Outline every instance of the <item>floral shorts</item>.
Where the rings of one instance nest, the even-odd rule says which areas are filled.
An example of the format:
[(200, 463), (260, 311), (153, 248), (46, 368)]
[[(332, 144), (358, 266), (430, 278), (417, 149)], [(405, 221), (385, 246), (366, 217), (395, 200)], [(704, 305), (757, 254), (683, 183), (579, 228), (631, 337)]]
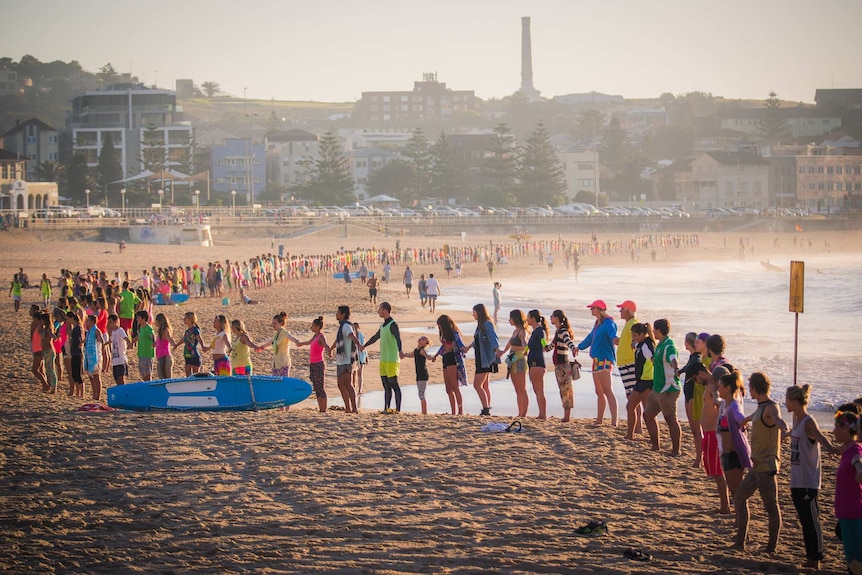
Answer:
[(569, 362), (556, 365), (554, 370), (559, 389), (563, 409), (570, 409), (574, 407), (571, 366)]

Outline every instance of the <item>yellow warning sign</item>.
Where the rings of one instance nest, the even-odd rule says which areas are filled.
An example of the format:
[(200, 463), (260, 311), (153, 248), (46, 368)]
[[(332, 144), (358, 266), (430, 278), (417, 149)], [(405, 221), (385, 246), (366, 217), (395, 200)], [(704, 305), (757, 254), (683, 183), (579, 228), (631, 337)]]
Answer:
[(790, 270), (789, 308), (789, 312), (803, 313), (804, 309), (804, 262), (800, 261), (791, 261)]

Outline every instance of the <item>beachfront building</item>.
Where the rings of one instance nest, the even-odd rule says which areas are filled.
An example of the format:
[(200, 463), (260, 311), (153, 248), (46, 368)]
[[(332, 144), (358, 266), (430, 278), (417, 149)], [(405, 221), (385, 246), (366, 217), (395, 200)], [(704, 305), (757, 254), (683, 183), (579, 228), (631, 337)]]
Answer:
[(170, 170), (178, 168), (193, 139), (193, 130), (190, 122), (184, 121), (181, 106), (177, 106), (175, 92), (168, 90), (145, 88), (142, 84), (116, 84), (103, 90), (85, 92), (72, 99), (72, 109), (66, 127), (73, 141), (73, 153), (82, 154), (89, 167), (97, 167), (98, 157), (107, 134), (111, 135), (112, 142), (119, 155), (120, 164), (126, 177), (142, 172), (147, 168), (143, 159), (145, 150), (149, 151), (146, 155), (152, 160), (151, 150), (162, 152), (163, 160), (160, 167)]
[(386, 91), (364, 92), (355, 107), (357, 120), (362, 123), (383, 124), (390, 123), (413, 124), (427, 120), (437, 120), (446, 119), (459, 112), (475, 112), (477, 99), (473, 90), (464, 90), (458, 91), (447, 88), (445, 83), (437, 82), (437, 73), (424, 73), (422, 81), (415, 81), (413, 91)]
[(691, 161), (690, 171), (678, 171), (675, 175), (677, 200), (693, 204), (696, 210), (704, 210), (715, 207), (726, 208), (730, 207), (764, 209), (774, 204), (774, 199), (770, 195), (770, 177), (771, 167), (768, 161), (753, 152), (726, 152), (713, 151), (698, 153)]
[(375, 148), (363, 148), (361, 149), (355, 149), (347, 152), (352, 179), (355, 183), (354, 192), (357, 201), (367, 200), (369, 196), (367, 189), (368, 178), (375, 172), (383, 168), (391, 161), (397, 157), (395, 152), (387, 150)]
[(829, 133), (841, 126), (842, 121), (840, 115), (827, 112), (821, 109), (810, 107), (782, 107), (772, 111), (768, 110), (764, 107), (758, 108), (745, 108), (724, 112), (720, 117), (720, 125), (722, 130), (735, 130), (754, 137), (761, 137), (763, 122), (769, 113), (775, 113), (784, 123), (788, 136), (796, 140), (803, 138), (816, 138)]
[(32, 181), (37, 180), (38, 164), (47, 161), (59, 162), (59, 131), (35, 117), (22, 122), (16, 121), (16, 125), (0, 136), (0, 148), (20, 155), (26, 162), (26, 179)]
[(42, 209), (58, 205), (59, 196), (57, 183), (51, 182), (26, 182), (26, 160), (17, 153), (0, 148), (0, 209), (10, 209), (15, 212)]
[(587, 195), (591, 198), (590, 203), (595, 203), (600, 192), (599, 163), (599, 152), (578, 147), (574, 147), (558, 153), (559, 158), (564, 167), (567, 186), (566, 192), (567, 199), (566, 204), (584, 200), (576, 200), (577, 194)]
[(846, 209), (862, 209), (862, 157), (857, 149), (853, 155), (817, 153), (827, 151), (822, 148), (811, 146), (807, 154), (796, 156), (796, 177), (797, 183), (796, 194), (799, 205), (815, 212), (829, 214)]
[(303, 184), (308, 174), (308, 164), (318, 158), (319, 149), (319, 138), (316, 134), (298, 129), (289, 129), (273, 132), (267, 135), (265, 141), (269, 180), (286, 187)]
[(248, 138), (227, 138), (223, 144), (212, 146), (211, 151), (212, 173), (212, 191), (225, 194), (235, 191), (237, 196), (244, 197), (247, 203), (251, 204), (264, 191), (266, 182), (265, 148), (263, 144), (254, 143)]

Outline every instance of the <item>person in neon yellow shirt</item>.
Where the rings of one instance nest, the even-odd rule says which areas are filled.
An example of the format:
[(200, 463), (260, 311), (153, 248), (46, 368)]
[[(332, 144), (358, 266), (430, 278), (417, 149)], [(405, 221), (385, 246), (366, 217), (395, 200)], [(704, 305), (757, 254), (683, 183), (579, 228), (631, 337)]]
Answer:
[(393, 396), (395, 400), (395, 412), (399, 412), (401, 405), (401, 392), (398, 380), (400, 369), (400, 359), (404, 357), (399, 329), (391, 315), (391, 305), (387, 302), (383, 302), (379, 305), (378, 312), (379, 316), (384, 320), (379, 330), (363, 345), (359, 347), (359, 351), (364, 351), (367, 347), (380, 340), (380, 352), (379, 371), (384, 390), (385, 404), (384, 413), (394, 413), (390, 407)]

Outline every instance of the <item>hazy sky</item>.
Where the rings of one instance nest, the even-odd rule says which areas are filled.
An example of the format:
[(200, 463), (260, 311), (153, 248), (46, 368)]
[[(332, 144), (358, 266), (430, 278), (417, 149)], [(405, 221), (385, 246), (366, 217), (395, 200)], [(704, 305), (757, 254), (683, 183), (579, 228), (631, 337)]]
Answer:
[(43, 61), (77, 60), (91, 72), (110, 61), (121, 72), (131, 71), (147, 83), (173, 89), (176, 78), (218, 82), (225, 91), (241, 97), (246, 86), (249, 98), (295, 100), (354, 101), (366, 90), (409, 90), (425, 71), (437, 71), (438, 79), (454, 89), (473, 89), (480, 98), (504, 97), (520, 87), (521, 16), (532, 17), (534, 85), (546, 96), (595, 91), (635, 98), (700, 90), (727, 97), (764, 99), (772, 89), (783, 99), (812, 102), (816, 88), (862, 88), (862, 0), (398, 0), (79, 0), (33, 0), (29, 2), (0, 0), (4, 24), (0, 42), (0, 55), (17, 59), (28, 53)]

